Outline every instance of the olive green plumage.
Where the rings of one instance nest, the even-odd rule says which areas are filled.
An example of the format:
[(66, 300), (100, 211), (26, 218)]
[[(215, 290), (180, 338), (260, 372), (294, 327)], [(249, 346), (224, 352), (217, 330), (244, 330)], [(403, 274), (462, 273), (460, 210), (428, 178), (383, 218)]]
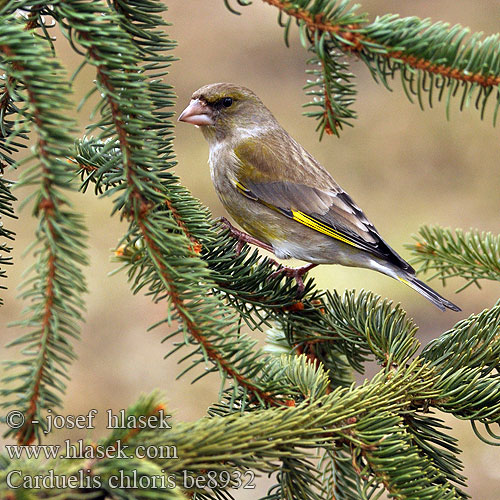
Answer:
[(212, 180), (219, 198), (229, 213), (245, 231), (271, 249), (279, 259), (296, 258), (315, 264), (337, 264), (373, 269), (399, 280), (412, 287), (441, 309), (461, 310), (416, 278), (414, 269), (383, 241), (375, 228), (351, 198), (319, 163), (281, 127), (272, 114), (252, 91), (243, 87), (226, 83), (206, 85), (195, 92), (189, 105), (178, 119), (199, 126), (210, 146), (209, 162)]

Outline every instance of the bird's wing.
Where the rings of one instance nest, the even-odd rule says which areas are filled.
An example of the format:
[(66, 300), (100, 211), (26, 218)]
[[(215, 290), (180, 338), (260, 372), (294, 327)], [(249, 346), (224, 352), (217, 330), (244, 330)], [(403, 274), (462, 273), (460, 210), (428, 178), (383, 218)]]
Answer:
[[(351, 246), (393, 263), (399, 268), (413, 272), (411, 266), (383, 241), (376, 229), (348, 194), (344, 192), (323, 167), (299, 145), (294, 141), (286, 151), (281, 151), (265, 144), (251, 140), (235, 149), (235, 153), (239, 166), (236, 177), (232, 180), (235, 187), (243, 195), (268, 207), (301, 224)], [(311, 179), (317, 183), (317, 187), (309, 185)]]

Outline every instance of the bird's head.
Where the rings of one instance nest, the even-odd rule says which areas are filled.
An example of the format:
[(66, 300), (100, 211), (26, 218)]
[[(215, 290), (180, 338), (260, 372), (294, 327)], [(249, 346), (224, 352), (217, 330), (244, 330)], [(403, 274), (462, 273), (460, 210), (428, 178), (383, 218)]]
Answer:
[(199, 126), (208, 140), (214, 139), (219, 140), (238, 132), (255, 130), (275, 125), (276, 121), (271, 113), (257, 96), (250, 90), (244, 87), (227, 83), (217, 83), (204, 86), (193, 93), (190, 103), (179, 116), (178, 120)]

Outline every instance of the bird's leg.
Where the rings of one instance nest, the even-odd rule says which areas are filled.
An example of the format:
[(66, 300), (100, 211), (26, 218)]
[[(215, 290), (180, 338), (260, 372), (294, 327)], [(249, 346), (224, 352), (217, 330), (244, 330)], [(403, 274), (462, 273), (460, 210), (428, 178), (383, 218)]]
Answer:
[(270, 279), (279, 276), (280, 274), (284, 274), (288, 277), (291, 277), (295, 279), (298, 287), (298, 295), (301, 296), (304, 291), (304, 285), (303, 281), (302, 276), (306, 273), (311, 269), (317, 266), (319, 264), (312, 263), (296, 268), (284, 266), (277, 262), (273, 260), (271, 261), (278, 266), (278, 269), (269, 276)]
[(229, 231), (234, 238), (238, 240), (235, 251), (237, 255), (239, 255), (245, 243), (249, 243), (264, 249), (268, 251), (273, 252), (273, 248), (268, 244), (261, 241), (244, 232), (239, 230), (232, 225), (225, 217), (220, 217), (219, 220)]
[[(239, 255), (245, 243), (248, 243), (264, 249), (272, 253), (274, 253), (272, 246), (255, 238), (248, 234), (235, 228), (225, 217), (220, 217), (218, 220), (228, 229), (230, 233), (237, 241), (235, 252)], [(273, 259), (268, 259), (279, 268), (269, 276), (269, 279), (276, 277), (282, 274), (295, 279), (298, 287), (298, 296), (302, 295), (304, 288), (302, 276), (311, 269), (317, 266), (317, 264), (311, 263), (301, 267), (295, 268), (284, 266)]]

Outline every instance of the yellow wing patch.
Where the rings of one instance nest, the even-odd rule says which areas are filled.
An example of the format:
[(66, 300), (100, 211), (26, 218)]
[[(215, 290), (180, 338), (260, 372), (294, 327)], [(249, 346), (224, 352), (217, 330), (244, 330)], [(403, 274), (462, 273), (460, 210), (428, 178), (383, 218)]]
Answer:
[(324, 234), (348, 244), (357, 248), (362, 248), (350, 240), (343, 234), (318, 220), (300, 211), (291, 210), (293, 220)]

